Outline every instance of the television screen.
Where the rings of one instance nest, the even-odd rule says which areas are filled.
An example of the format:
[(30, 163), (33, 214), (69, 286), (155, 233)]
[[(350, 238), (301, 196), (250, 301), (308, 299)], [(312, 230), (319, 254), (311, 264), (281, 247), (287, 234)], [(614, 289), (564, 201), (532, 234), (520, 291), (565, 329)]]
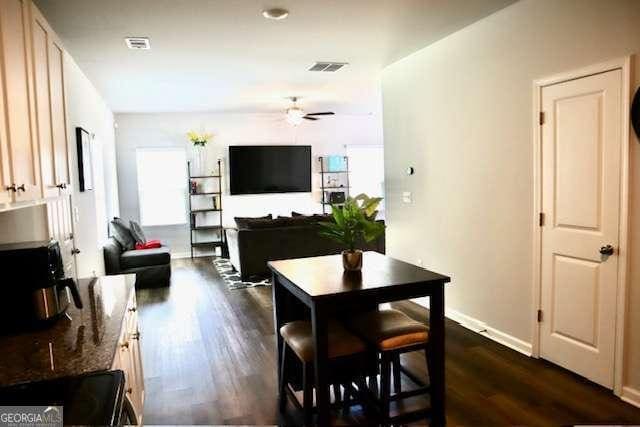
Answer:
[(229, 146), (230, 181), (230, 195), (273, 193), (302, 192), (311, 192), (311, 146), (294, 146), (279, 145), (275, 146)]

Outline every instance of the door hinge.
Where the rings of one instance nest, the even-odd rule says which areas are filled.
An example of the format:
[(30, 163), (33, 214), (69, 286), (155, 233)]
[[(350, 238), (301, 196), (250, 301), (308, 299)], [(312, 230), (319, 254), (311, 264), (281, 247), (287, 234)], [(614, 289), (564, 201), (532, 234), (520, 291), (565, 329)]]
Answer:
[(541, 212), (540, 214), (539, 212), (539, 225), (540, 227), (544, 226), (545, 222), (545, 214)]
[(539, 323), (542, 322), (543, 318), (543, 314), (542, 310), (538, 310), (537, 313), (537, 320)]
[(545, 123), (545, 114), (542, 110), (539, 114), (539, 124), (542, 125)]

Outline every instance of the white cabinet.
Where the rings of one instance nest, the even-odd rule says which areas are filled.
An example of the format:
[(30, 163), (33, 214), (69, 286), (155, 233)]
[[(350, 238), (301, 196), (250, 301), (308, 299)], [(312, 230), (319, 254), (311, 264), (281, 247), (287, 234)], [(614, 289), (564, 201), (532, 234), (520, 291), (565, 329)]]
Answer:
[(31, 8), (31, 18), (33, 71), (37, 129), (39, 143), (43, 197), (53, 197), (70, 192), (68, 153), (68, 138), (66, 124), (66, 113), (63, 60), (65, 55), (60, 41), (38, 9), (32, 3)]
[(135, 296), (135, 291), (132, 291), (132, 295), (127, 305), (127, 310), (124, 321), (122, 334), (118, 343), (118, 348), (113, 365), (113, 369), (119, 369), (123, 371), (125, 375), (125, 390), (126, 396), (135, 413), (138, 425), (142, 425), (144, 402), (144, 380), (140, 347), (140, 334), (137, 317), (137, 308)]
[(32, 89), (30, 13), (29, 12), (30, 2), (26, 0), (1, 0), (0, 5), (0, 39), (1, 43), (0, 60), (0, 71), (3, 87), (2, 97), (0, 101), (3, 105), (3, 118), (0, 131), (0, 145), (2, 177), (2, 195), (0, 199), (11, 202), (29, 201), (41, 198), (41, 184), (38, 145), (35, 133), (35, 110)]
[(31, 201), (45, 198), (56, 197), (70, 193), (70, 178), (64, 78), (64, 51), (58, 38), (31, 0), (0, 0), (0, 204)]
[(75, 256), (76, 252), (73, 233), (71, 195), (64, 196), (48, 200), (46, 206), (49, 238), (57, 240), (60, 245), (65, 275), (66, 277), (73, 278), (77, 278)]

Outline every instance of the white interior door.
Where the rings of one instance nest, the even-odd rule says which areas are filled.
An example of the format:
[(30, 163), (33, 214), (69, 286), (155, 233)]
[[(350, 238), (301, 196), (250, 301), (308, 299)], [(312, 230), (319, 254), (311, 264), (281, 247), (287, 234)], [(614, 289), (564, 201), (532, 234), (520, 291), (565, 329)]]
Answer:
[(545, 220), (542, 230), (541, 275), (541, 306), (543, 313), (540, 331), (540, 353), (542, 357), (588, 378), (611, 389), (613, 385), (619, 230), (621, 146), (621, 104), (622, 73), (620, 69), (548, 86), (542, 88), (542, 108), (545, 118), (542, 128), (542, 208)]

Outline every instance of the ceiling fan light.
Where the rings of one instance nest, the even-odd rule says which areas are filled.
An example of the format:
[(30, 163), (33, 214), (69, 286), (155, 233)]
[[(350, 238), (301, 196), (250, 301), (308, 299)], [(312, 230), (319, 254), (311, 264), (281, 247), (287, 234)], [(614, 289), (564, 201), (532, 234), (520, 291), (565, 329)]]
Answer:
[(305, 114), (303, 110), (297, 107), (292, 107), (286, 110), (286, 118), (287, 122), (295, 126), (299, 125), (303, 120), (303, 118)]

